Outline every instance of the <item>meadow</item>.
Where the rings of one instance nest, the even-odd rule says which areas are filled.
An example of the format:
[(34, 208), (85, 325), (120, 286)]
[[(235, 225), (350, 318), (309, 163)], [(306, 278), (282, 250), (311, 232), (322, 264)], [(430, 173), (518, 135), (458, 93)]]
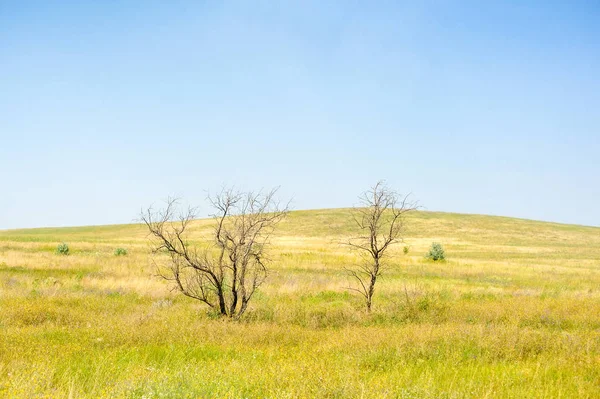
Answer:
[[(33, 229), (0, 231), (0, 397), (14, 398), (410, 398), (600, 398), (600, 228), (531, 221), (501, 217), (414, 211), (408, 218), (405, 243), (395, 247), (377, 287), (372, 313), (365, 313), (362, 299), (346, 289), (351, 282), (342, 268), (353, 265), (359, 258), (340, 243), (354, 234), (349, 209), (294, 211), (278, 228), (270, 253), (272, 272), (241, 321), (222, 320), (200, 303), (171, 291), (165, 282), (154, 275), (145, 226), (135, 225)], [(445, 263), (426, 260), (423, 256), (433, 241), (443, 243), (448, 259)], [(191, 237), (199, 242), (207, 238), (213, 221), (201, 219), (194, 223)], [(61, 241), (71, 247), (68, 257), (54, 253)], [(124, 257), (113, 254), (119, 246), (129, 251)]]

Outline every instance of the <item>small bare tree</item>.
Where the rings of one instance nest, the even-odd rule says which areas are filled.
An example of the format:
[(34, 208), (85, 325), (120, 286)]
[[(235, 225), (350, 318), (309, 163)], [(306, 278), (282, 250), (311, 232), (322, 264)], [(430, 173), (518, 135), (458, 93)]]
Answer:
[(242, 316), (246, 310), (249, 302), (259, 286), (265, 281), (268, 271), (265, 249), (277, 223), (288, 214), (288, 206), (281, 207), (275, 199), (277, 188), (267, 193), (241, 193), (230, 189), (225, 190), (214, 196), (209, 196), (209, 200), (215, 210), (215, 227), (212, 234), (212, 245), (200, 248), (191, 244), (187, 239), (190, 223), (197, 217), (193, 208), (177, 215), (177, 200), (169, 199), (164, 210), (156, 212), (150, 208), (142, 212), (141, 219), (148, 228), (153, 241), (153, 251), (168, 254), (168, 261), (157, 266), (160, 276), (173, 284), (174, 289), (191, 298), (200, 300), (226, 317), (237, 318)]
[(381, 274), (387, 252), (392, 245), (403, 241), (404, 225), (404, 218), (405, 214), (418, 208), (417, 203), (408, 200), (410, 195), (402, 197), (386, 186), (385, 182), (380, 181), (359, 197), (360, 207), (353, 209), (353, 219), (362, 234), (349, 240), (347, 244), (361, 253), (362, 263), (355, 268), (345, 268), (350, 276), (358, 282), (358, 288), (349, 287), (349, 289), (358, 292), (364, 297), (367, 309), (370, 313), (377, 279)]

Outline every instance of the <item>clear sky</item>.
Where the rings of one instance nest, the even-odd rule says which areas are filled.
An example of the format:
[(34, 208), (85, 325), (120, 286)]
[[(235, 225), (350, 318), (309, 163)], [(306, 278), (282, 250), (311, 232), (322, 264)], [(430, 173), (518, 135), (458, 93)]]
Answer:
[(361, 1), (14, 1), (0, 0), (0, 228), (130, 223), (142, 208), (172, 195), (181, 196), (207, 214), (204, 191), (231, 184), (243, 189), (281, 186), (281, 197), (292, 197), (294, 209), (354, 206), (357, 195), (381, 178), (402, 193), (411, 191), (427, 210), (502, 215), (600, 226), (600, 3), (596, 1)]

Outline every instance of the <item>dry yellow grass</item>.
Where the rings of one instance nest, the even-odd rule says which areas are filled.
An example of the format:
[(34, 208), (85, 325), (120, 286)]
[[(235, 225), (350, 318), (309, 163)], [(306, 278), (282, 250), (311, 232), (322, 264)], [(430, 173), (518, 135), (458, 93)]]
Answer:
[[(389, 261), (389, 267), (377, 287), (373, 314), (364, 314), (361, 301), (343, 288), (350, 284), (342, 268), (357, 261), (356, 256), (338, 243), (353, 233), (347, 210), (294, 211), (280, 227), (272, 249), (273, 271), (241, 323), (215, 319), (201, 304), (169, 291), (164, 282), (154, 276), (143, 226), (134, 225), (0, 231), (0, 397), (88, 397), (170, 398), (175, 397), (272, 397), (276, 398), (353, 397), (459, 398), (464, 397), (600, 397), (600, 229), (487, 216), (416, 212), (409, 218), (406, 244), (411, 247), (407, 256), (398, 245)], [(446, 263), (432, 263), (422, 257), (433, 240), (443, 243), (449, 258)], [(192, 239), (200, 241), (210, 233), (211, 221), (195, 222)], [(68, 242), (72, 254), (64, 257), (53, 253), (60, 242)], [(113, 256), (116, 247), (127, 248), (128, 256)]]

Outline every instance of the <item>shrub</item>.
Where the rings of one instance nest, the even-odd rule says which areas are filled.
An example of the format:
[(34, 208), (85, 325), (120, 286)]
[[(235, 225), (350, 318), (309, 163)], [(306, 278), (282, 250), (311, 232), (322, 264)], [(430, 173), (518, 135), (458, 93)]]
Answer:
[(124, 248), (123, 248), (120, 247), (115, 249), (114, 254), (116, 256), (123, 256), (127, 255), (128, 251)]
[(428, 253), (427, 252), (426, 258), (435, 261), (445, 260), (445, 252), (441, 244), (439, 243), (434, 242), (431, 246)]
[(67, 244), (63, 242), (64, 243), (59, 244), (56, 249), (56, 254), (63, 255), (68, 255), (69, 253), (69, 248)]
[(409, 248), (408, 246), (404, 246), (403, 251), (403, 252), (406, 256), (409, 252)]

